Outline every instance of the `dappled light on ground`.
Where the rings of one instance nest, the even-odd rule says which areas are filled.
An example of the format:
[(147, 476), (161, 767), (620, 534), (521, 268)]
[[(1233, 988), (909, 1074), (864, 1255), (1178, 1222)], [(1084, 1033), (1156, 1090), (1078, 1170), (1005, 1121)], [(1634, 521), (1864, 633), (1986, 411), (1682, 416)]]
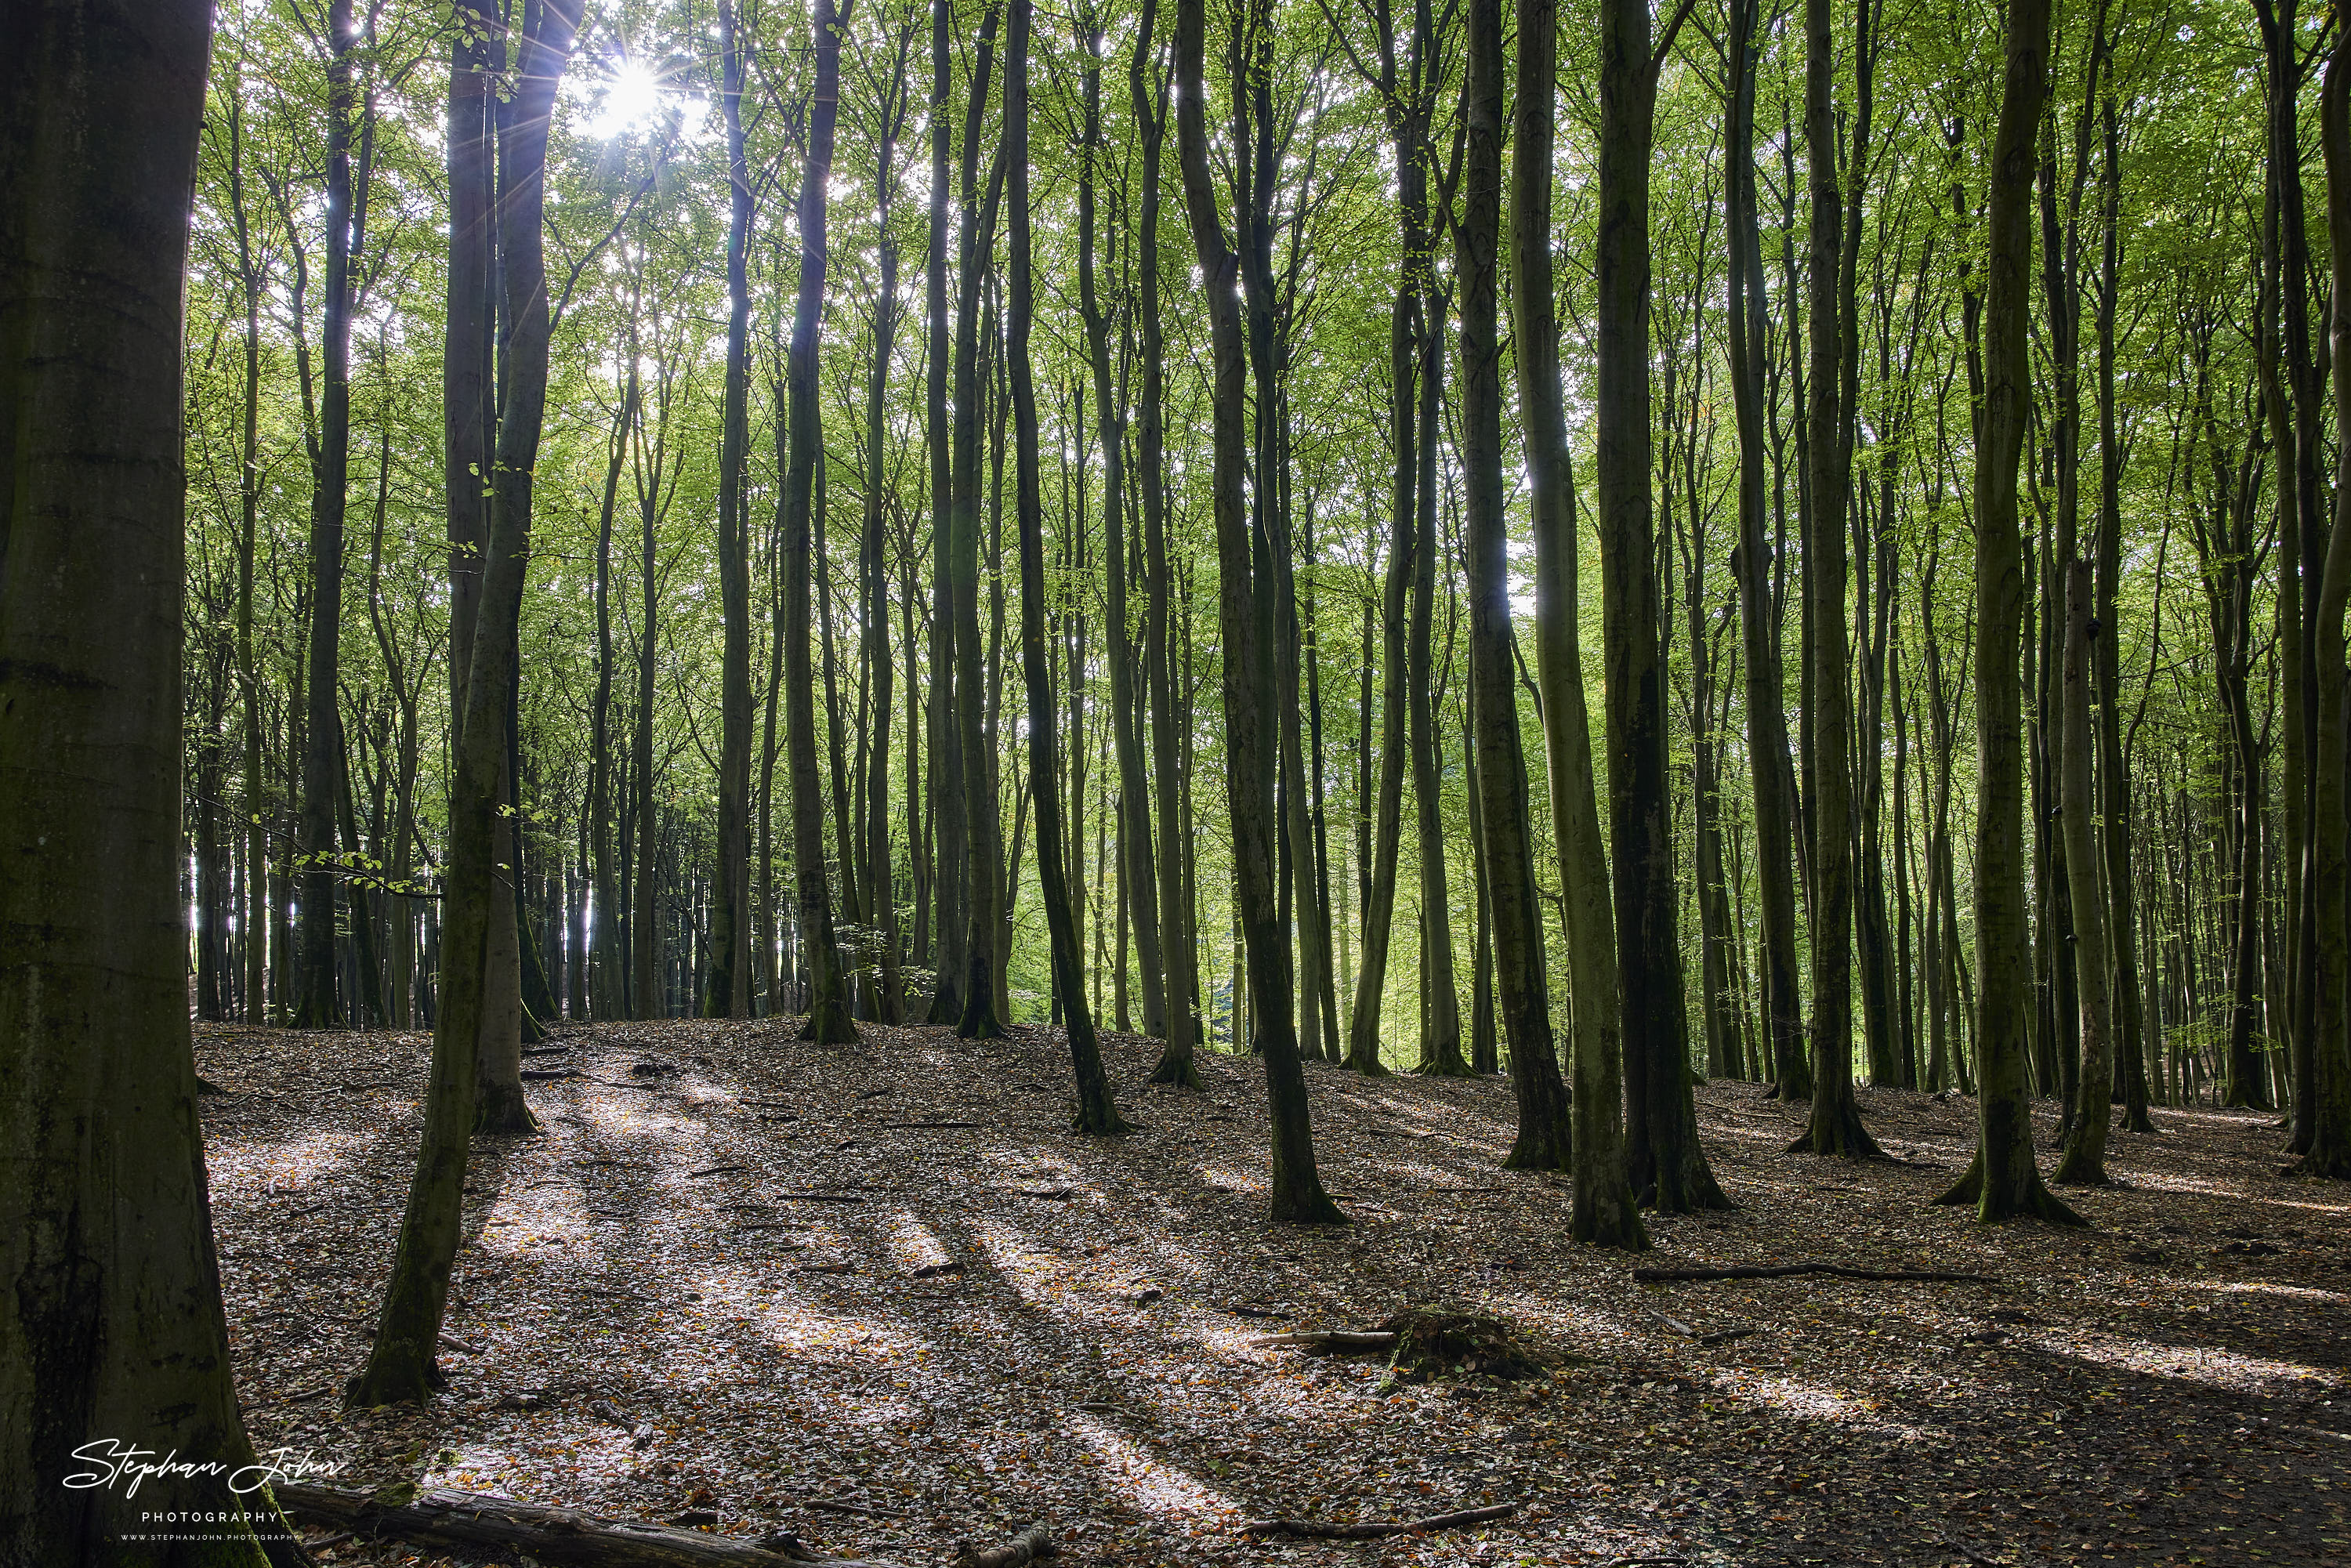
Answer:
[[(679, 1022), (563, 1031), (561, 1061), (581, 1076), (529, 1085), (546, 1135), (476, 1141), (443, 1364), (451, 1391), (428, 1411), (342, 1412), (335, 1388), (361, 1361), (414, 1154), (421, 1039), (204, 1030), (199, 1065), (232, 1092), (204, 1105), (239, 1376), (257, 1439), (348, 1459), (343, 1485), (404, 1478), (657, 1521), (707, 1508), (731, 1535), (785, 1526), (820, 1549), (943, 1563), (949, 1542), (1043, 1519), (1088, 1563), (1603, 1563), (1646, 1556), (1696, 1563), (2190, 1561), (2226, 1522), (2270, 1563), (2351, 1561), (2333, 1477), (2343, 1465), (2351, 1219), (2333, 1193), (2278, 1178), (2277, 1134), (2252, 1116), (2157, 1112), (2164, 1136), (2116, 1138), (2117, 1187), (2078, 1195), (2097, 1230), (1987, 1229), (1928, 1201), (1969, 1156), (1972, 1103), (1865, 1090), (1862, 1112), (1906, 1163), (1860, 1166), (1783, 1155), (1804, 1108), (1764, 1102), (1753, 1084), (1702, 1087), (1700, 1122), (1735, 1212), (1655, 1218), (1656, 1252), (1638, 1260), (1573, 1246), (1562, 1176), (1499, 1170), (1514, 1120), (1507, 1082), (1363, 1079), (1310, 1065), (1321, 1174), (1355, 1223), (1309, 1228), (1268, 1223), (1262, 1081), (1250, 1061), (1208, 1055), (1201, 1095), (1144, 1087), (1155, 1047), (1121, 1036), (1104, 1048), (1134, 1137), (1094, 1143), (1067, 1132), (1066, 1048), (1043, 1030), (973, 1047), (941, 1030), (869, 1029), (858, 1048), (804, 1046), (782, 1025)], [(1403, 1306), (1442, 1300), (1500, 1318), (1540, 1359), (1533, 1378), (1389, 1385), (1382, 1359), (1251, 1343), (1285, 1330), (1372, 1327)], [(1498, 1501), (1521, 1505), (1509, 1520), (1441, 1536), (1349, 1543), (1253, 1542), (1237, 1531), (1246, 1519), (1398, 1520)], [(1991, 1284), (1796, 1279), (1640, 1286), (1632, 1268), (1800, 1261), (1984, 1272)], [(319, 1083), (372, 1082), (362, 1101)]]

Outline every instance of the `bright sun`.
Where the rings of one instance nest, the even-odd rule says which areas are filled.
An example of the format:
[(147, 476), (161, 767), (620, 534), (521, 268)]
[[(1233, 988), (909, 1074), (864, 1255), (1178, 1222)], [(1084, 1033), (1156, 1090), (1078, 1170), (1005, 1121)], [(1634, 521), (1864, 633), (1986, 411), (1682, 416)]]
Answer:
[(624, 59), (619, 62), (601, 86), (589, 133), (601, 140), (619, 136), (648, 123), (661, 109), (662, 85), (653, 69), (639, 61)]

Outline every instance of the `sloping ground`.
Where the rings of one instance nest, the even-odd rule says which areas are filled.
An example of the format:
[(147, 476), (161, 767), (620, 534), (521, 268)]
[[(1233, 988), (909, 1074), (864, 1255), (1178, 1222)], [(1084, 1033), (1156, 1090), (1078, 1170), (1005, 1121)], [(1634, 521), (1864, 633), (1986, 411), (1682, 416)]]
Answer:
[[(784, 1026), (677, 1022), (571, 1030), (531, 1066), (585, 1075), (530, 1085), (548, 1135), (477, 1145), (440, 1404), (428, 1412), (342, 1412), (340, 1383), (360, 1365), (410, 1176), (425, 1038), (202, 1028), (198, 1068), (230, 1094), (202, 1103), (240, 1385), (256, 1442), (342, 1465), (338, 1486), (412, 1479), (657, 1521), (701, 1509), (743, 1537), (784, 1526), (820, 1548), (944, 1563), (952, 1541), (1041, 1519), (1079, 1564), (2350, 1563), (2351, 1192), (2280, 1180), (2279, 1134), (2257, 1116), (2157, 1111), (2161, 1137), (2118, 1136), (2112, 1165), (2127, 1186), (2072, 1196), (2100, 1229), (1986, 1228), (1926, 1201), (1966, 1162), (1972, 1103), (1865, 1091), (1864, 1115), (1904, 1164), (1859, 1166), (1783, 1155), (1799, 1114), (1740, 1084), (1702, 1088), (1699, 1119), (1735, 1213), (1656, 1220), (1655, 1264), (1837, 1262), (1994, 1273), (1997, 1286), (1828, 1280), (1638, 1286), (1632, 1260), (1569, 1244), (1562, 1179), (1499, 1170), (1513, 1120), (1508, 1084), (1309, 1072), (1322, 1175), (1356, 1223), (1317, 1230), (1266, 1223), (1262, 1084), (1249, 1061), (1209, 1056), (1201, 1095), (1142, 1089), (1155, 1047), (1123, 1036), (1104, 1045), (1136, 1136), (1102, 1145), (1066, 1133), (1066, 1052), (1044, 1031), (975, 1047), (937, 1030), (871, 1030), (854, 1050), (798, 1044)], [(1442, 1300), (1499, 1317), (1553, 1367), (1536, 1382), (1384, 1382), (1383, 1360), (1249, 1345), (1282, 1329), (1372, 1327), (1406, 1305)], [(1389, 1520), (1516, 1500), (1518, 1515), (1473, 1531), (1345, 1543), (1242, 1538), (1249, 1519)], [(345, 1542), (335, 1562), (408, 1563), (418, 1554), (386, 1543)]]

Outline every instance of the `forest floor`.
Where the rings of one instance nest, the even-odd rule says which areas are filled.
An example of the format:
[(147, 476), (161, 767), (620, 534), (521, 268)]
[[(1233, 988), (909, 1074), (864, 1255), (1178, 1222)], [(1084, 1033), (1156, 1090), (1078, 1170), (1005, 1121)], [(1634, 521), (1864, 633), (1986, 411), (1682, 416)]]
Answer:
[[(254, 1441), (340, 1465), (341, 1487), (406, 1479), (753, 1537), (780, 1526), (821, 1551), (944, 1564), (955, 1542), (1045, 1521), (1072, 1564), (1959, 1564), (2351, 1563), (2351, 1191), (2280, 1178), (2282, 1134), (2256, 1113), (2156, 1110), (2160, 1134), (2116, 1137), (2113, 1188), (2068, 1194), (2096, 1228), (1980, 1228), (1970, 1212), (1929, 1206), (1973, 1146), (1973, 1103), (1865, 1090), (1864, 1117), (1901, 1164), (1847, 1165), (1785, 1155), (1802, 1113), (1734, 1082), (1698, 1091), (1704, 1144), (1735, 1211), (1654, 1219), (1652, 1266), (1799, 1262), (1982, 1271), (1997, 1284), (1822, 1279), (1635, 1285), (1633, 1259), (1573, 1245), (1562, 1178), (1499, 1170), (1514, 1121), (1508, 1083), (1309, 1072), (1321, 1173), (1354, 1223), (1314, 1229), (1267, 1222), (1263, 1078), (1247, 1060), (1204, 1056), (1205, 1093), (1142, 1087), (1156, 1048), (1128, 1036), (1103, 1046), (1134, 1136), (1097, 1143), (1067, 1133), (1067, 1050), (1046, 1030), (974, 1046), (938, 1030), (869, 1028), (855, 1049), (799, 1044), (784, 1023), (663, 1022), (564, 1030), (530, 1067), (583, 1075), (529, 1085), (546, 1135), (476, 1142), (443, 1367), (452, 1386), (431, 1409), (342, 1410), (340, 1384), (361, 1364), (411, 1175), (428, 1038), (199, 1027), (198, 1069), (229, 1092), (201, 1102), (238, 1381)], [(1531, 1383), (1456, 1378), (1384, 1390), (1384, 1359), (1249, 1346), (1269, 1331), (1370, 1327), (1405, 1304), (1459, 1301), (1508, 1321), (1552, 1365)], [(1247, 1520), (1400, 1521), (1493, 1501), (1522, 1505), (1498, 1525), (1367, 1542), (1243, 1537)], [(405, 1564), (433, 1553), (357, 1540), (326, 1560)]]

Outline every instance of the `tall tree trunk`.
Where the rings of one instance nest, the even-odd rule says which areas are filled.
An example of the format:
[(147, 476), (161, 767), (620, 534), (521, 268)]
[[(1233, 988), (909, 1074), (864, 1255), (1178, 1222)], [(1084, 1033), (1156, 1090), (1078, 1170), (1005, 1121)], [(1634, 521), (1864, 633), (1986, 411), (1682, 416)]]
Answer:
[[(643, 1021), (668, 1016), (663, 960), (666, 925), (659, 896), (659, 814), (654, 796), (653, 733), (659, 599), (656, 525), (659, 518), (660, 472), (654, 470), (650, 486), (639, 479), (640, 628), (633, 757), (636, 842), (635, 902), (631, 944), (633, 972), (632, 1017)], [(639, 451), (642, 457), (643, 403), (636, 398)], [(637, 363), (632, 329), (631, 366)]]
[[(1794, 1149), (1861, 1160), (1881, 1153), (1860, 1120), (1855, 1096), (1851, 1013), (1854, 881), (1845, 517), (1851, 500), (1851, 453), (1845, 435), (1846, 344), (1840, 318), (1844, 255), (1830, 0), (1805, 0), (1806, 60), (1804, 126), (1811, 195), (1808, 453), (1811, 479), (1804, 508), (1805, 621), (1811, 679), (1804, 727), (1806, 798), (1813, 827), (1812, 1052), (1813, 1092), (1809, 1124)], [(1867, 50), (1867, 0), (1863, 0), (1862, 49)]]
[(625, 1016), (620, 1003), (625, 990), (617, 921), (621, 897), (613, 825), (614, 770), (611, 716), (613, 649), (611, 612), (612, 529), (629, 431), (634, 418), (638, 381), (633, 370), (625, 382), (622, 408), (616, 416), (610, 448), (607, 480), (599, 522), (594, 588), (597, 631), (596, 682), (591, 709), (588, 825), (592, 873), (591, 911), (585, 957), (590, 967), (590, 1014), (600, 1023)]
[(998, 991), (999, 929), (1003, 908), (999, 804), (986, 717), (990, 705), (984, 685), (977, 595), (982, 464), (980, 407), (983, 382), (978, 371), (980, 295), (992, 248), (1001, 163), (991, 172), (984, 209), (977, 189), (977, 158), (1000, 4), (991, 4), (982, 18), (966, 119), (955, 357), (953, 484), (949, 567), (956, 662), (956, 698), (967, 820), (966, 921), (957, 1030), (966, 1039), (995, 1038), (1003, 1032)]
[[(517, 511), (517, 545), (527, 565), (535, 466), (542, 433), (550, 321), (541, 235), (549, 112), (579, 24), (544, 1), (527, 18), (514, 68), (550, 96), (533, 114), (521, 95), (492, 100), (497, 143), (496, 279), (498, 337), (496, 396), (488, 419), (494, 434), (488, 502), (490, 530), (495, 533), (504, 512)], [(517, 880), (523, 863), (521, 782), (517, 764), (519, 588), (503, 609), (477, 617), (473, 653), (478, 662), (486, 633), (505, 643), (503, 683), (496, 695), (501, 760), (493, 852), (502, 873), (491, 877), (476, 1093), (475, 1130), (495, 1133), (537, 1133), (540, 1126), (525, 1100), (519, 1073), (527, 996), (545, 1004), (535, 945), (525, 943)], [(465, 713), (471, 712), (470, 668)]]
[(1040, 884), (1047, 919), (1055, 990), (1063, 1010), (1076, 1094), (1072, 1128), (1092, 1135), (1114, 1135), (1130, 1130), (1113, 1103), (1085, 991), (1082, 962), (1067, 873), (1057, 772), (1057, 719), (1044, 628), (1045, 591), (1037, 411), (1029, 349), (1032, 307), (1029, 146), (1029, 55), (1031, 0), (1011, 0), (1004, 100), (1005, 150), (1010, 185), (1008, 356), (1015, 429), (1016, 497), (1021, 592), (1021, 643), (1038, 838)]
[[(921, 956), (934, 972), (929, 1022), (936, 1026), (960, 1023), (968, 914), (966, 905), (967, 808), (963, 781), (952, 558), (954, 447), (947, 410), (951, 347), (947, 312), (947, 220), (950, 183), (953, 0), (934, 0), (932, 15), (932, 89), (928, 108), (932, 151), (925, 277), (925, 446), (929, 461), (932, 542), (932, 612), (928, 650), (930, 682), (925, 718), (931, 739), (930, 790), (935, 838), (932, 891), (935, 903), (935, 949)], [(959, 407), (968, 390), (959, 379), (956, 388)], [(967, 137), (966, 162), (977, 155)]]
[[(545, 396), (549, 323), (540, 247), (541, 185), (549, 119), (578, 25), (577, 5), (544, 0), (518, 40), (511, 122), (502, 132), (500, 152), (512, 196), (498, 218), (510, 338), (502, 385), (504, 413), (489, 502), (489, 538), (450, 797), (449, 858), (444, 885), (441, 981), (423, 1140), (371, 1353), (349, 1394), (358, 1405), (426, 1401), (444, 1382), (434, 1361), (460, 1231), (462, 1195), (487, 975), (486, 948), (495, 917), (495, 831), (506, 737), (503, 721), (517, 673), (513, 628), (522, 597), (529, 542), (534, 465)], [(453, 338), (449, 353), (467, 349)]]
[(699, 1004), (704, 1017), (747, 1018), (750, 991), (750, 769), (754, 716), (750, 685), (749, 552), (746, 487), (748, 440), (748, 248), (752, 218), (752, 196), (741, 116), (745, 45), (732, 0), (719, 0), (721, 65), (720, 105), (726, 130), (729, 194), (726, 265), (728, 305), (720, 455), (717, 555), (723, 628), (720, 666), (720, 748), (709, 988)]
[[(2096, 851), (2092, 774), (2091, 642), (2097, 629), (2092, 616), (2095, 576), (2091, 563), (2077, 558), (2067, 562), (2060, 808), (2071, 889), (2082, 1048), (2076, 1109), (2069, 1139), (2053, 1179), (2062, 1183), (2103, 1184), (2106, 1179), (2104, 1159), (2110, 1121), (2114, 1068), (2104, 865)], [(2257, 917), (2250, 905), (2241, 913), (2241, 922), (2249, 932)]]
[(1446, 308), (1442, 294), (1432, 288), (1423, 306), (1418, 392), (1417, 514), (1405, 673), (1416, 826), (1426, 1019), (1416, 1071), (1451, 1076), (1466, 1074), (1446, 861), (1432, 648), (1439, 490), (1438, 443), (1440, 438)]
[[(1098, 12), (1088, 9), (1080, 20), (1081, 41), (1084, 53), (1084, 132), (1079, 191), (1079, 286), (1103, 461), (1103, 512), (1108, 618), (1106, 651), (1119, 788), (1118, 837), (1122, 883), (1140, 894), (1132, 900), (1135, 948), (1141, 965), (1145, 1032), (1164, 1039), (1167, 1031), (1165, 970), (1157, 900), (1146, 891), (1156, 887), (1139, 713), (1143, 685), (1135, 678), (1128, 604), (1124, 506), (1127, 486), (1123, 462), (1125, 430), (1123, 397), (1113, 392), (1109, 313), (1101, 305), (1096, 260), (1096, 163), (1103, 149), (1101, 113), (1102, 28)], [(1145, 476), (1146, 486), (1160, 482), (1155, 472)], [(1147, 102), (1137, 112), (1148, 116)]]
[(1170, 622), (1171, 569), (1166, 526), (1163, 407), (1165, 377), (1158, 249), (1166, 100), (1165, 86), (1155, 90), (1156, 0), (1143, 0), (1129, 74), (1130, 99), (1140, 134), (1140, 191), (1136, 220), (1136, 301), (1140, 312), (1142, 356), (1137, 446), (1146, 586), (1144, 665), (1151, 703), (1153, 786), (1160, 853), (1156, 893), (1165, 969), (1166, 1030), (1164, 1048), (1149, 1082), (1196, 1089), (1201, 1085), (1194, 1057), (1200, 1032), (1197, 947), (1187, 867), (1183, 737), (1187, 728), (1179, 712)]
[[(2346, 814), (2346, 767), (2351, 763), (2351, 737), (2346, 731), (2346, 610), (2351, 596), (2351, 311), (2332, 311), (2329, 342), (2335, 365), (2332, 407), (2337, 442), (2334, 515), (2315, 603), (2316, 618), (2310, 653), (2316, 670), (2317, 742), (2311, 758), (2315, 784), (2309, 828), (2312, 846), (2310, 905), (2314, 914), (2317, 959), (2310, 977), (2314, 992), (2309, 1146), (2294, 1168), (2303, 1176), (2351, 1178), (2351, 817)], [(2326, 174), (2326, 214), (2332, 262), (2337, 278), (2351, 277), (2351, 29), (2338, 26), (2322, 86), (2322, 141)]]
[(1234, 288), (1238, 263), (1225, 236), (1211, 167), (1203, 93), (1205, 0), (1178, 0), (1176, 105), (1182, 183), (1211, 329), (1214, 385), (1212, 504), (1218, 556), (1228, 790), (1252, 998), (1264, 1013), (1255, 1028), (1264, 1051), (1271, 1125), (1270, 1215), (1278, 1220), (1331, 1223), (1345, 1219), (1321, 1186), (1315, 1165), (1306, 1090), (1290, 1016), (1290, 965), (1286, 934), (1279, 927), (1273, 874), (1274, 722), (1264, 661), (1270, 639), (1261, 636), (1259, 604), (1268, 585), (1253, 580), (1253, 555), (1261, 553), (1243, 510), (1243, 388), (1246, 370), (1239, 308)]
[(268, 854), (263, 768), (261, 685), (254, 643), (254, 585), (262, 477), (259, 441), (260, 377), (259, 309), (265, 281), (253, 247), (245, 186), (242, 101), (233, 93), (225, 112), (229, 134), (228, 174), (245, 321), (240, 459), (235, 639), (240, 687), (242, 746), (243, 882), (239, 927), (243, 952), (242, 1019), (252, 1025), (266, 1019), (266, 968), (270, 924)]
[(1665, 682), (1650, 474), (1649, 350), (1649, 172), (1656, 76), (1646, 0), (1604, 0), (1601, 33), (1601, 126), (1598, 274), (1598, 468), (1614, 880), (1632, 1133), (1628, 1153), (1635, 1188), (1651, 1190), (1663, 1213), (1728, 1206), (1698, 1144), (1687, 1049), (1687, 1023), (1678, 936), (1679, 906), (1668, 818)]
[[(179, 880), (184, 496), (180, 307), (208, 54), (209, 6), (181, 5), (18, 6), (0, 29), (0, 406), (7, 410), (0, 463), (0, 1014), (9, 1020), (0, 1113), (12, 1174), (0, 1186), (0, 1557), (30, 1564), (117, 1561), (154, 1510), (220, 1519), (207, 1560), (240, 1566), (304, 1560), (264, 1490), (239, 1495), (226, 1473), (254, 1458), (239, 1414), (210, 1228), (187, 1015), (186, 953)], [(224, 1466), (154, 1476), (136, 1490), (75, 1482), (76, 1448), (106, 1432)], [(172, 1563), (193, 1553), (160, 1546), (148, 1560)]]
[(1511, 176), (1511, 270), (1519, 392), (1536, 560), (1536, 653), (1572, 1003), (1573, 1235), (1585, 1244), (1640, 1250), (1648, 1246), (1625, 1161), (1622, 1021), (1616, 942), (1593, 770), (1579, 634), (1575, 499), (1562, 408), (1552, 261), (1552, 208), (1556, 106), (1554, 92), (1525, 90), (1525, 83), (1551, 81), (1557, 69), (1557, 0), (1518, 0), (1518, 78)]
[(2316, 631), (2321, 576), (2331, 542), (2321, 479), (2325, 372), (2319, 367), (2310, 324), (2311, 277), (2298, 106), (2305, 62), (2295, 0), (2255, 0), (2255, 14), (2262, 35), (2267, 106), (2264, 301), (2259, 311), (2257, 361), (2263, 382), (2264, 405), (2278, 457), (2280, 538), (2277, 602), (2279, 654), (2285, 714), (2282, 778), (2294, 952), (2288, 1048), (2294, 1059), (2294, 1108), (2288, 1152), (2306, 1153), (2314, 1137), (2321, 1044), (2316, 1024), (2319, 915), (2315, 906), (2318, 713)]
[(863, 670), (872, 696), (871, 722), (862, 731), (871, 741), (864, 788), (862, 883), (867, 921), (878, 949), (873, 1016), (887, 1026), (903, 1022), (897, 911), (893, 884), (893, 856), (889, 813), (889, 739), (893, 679), (889, 642), (885, 549), (885, 494), (888, 482), (885, 395), (897, 322), (898, 249), (891, 226), (897, 137), (909, 102), (905, 71), (914, 36), (913, 21), (900, 22), (876, 144), (876, 212), (879, 287), (874, 297), (872, 363), (867, 391), (867, 471), (862, 516), (861, 613)]
[[(1553, 1040), (1541, 914), (1535, 889), (1526, 773), (1514, 678), (1501, 434), (1502, 390), (1498, 311), (1506, 71), (1501, 0), (1470, 0), (1465, 107), (1468, 130), (1464, 211), (1457, 235), (1457, 272), (1462, 290), (1462, 428), (1470, 630), (1469, 687), (1482, 830), (1479, 844), (1491, 910), (1502, 1026), (1510, 1051), (1519, 1127), (1506, 1164), (1514, 1168), (1571, 1169), (1569, 1111)], [(1549, 71), (1532, 79), (1535, 91), (1549, 92)]]
[(353, 207), (354, 56), (360, 42), (350, 0), (331, 0), (328, 9), (328, 91), (325, 210), (326, 243), (322, 339), (323, 379), (313, 472), (308, 550), (311, 585), (307, 660), (309, 676), (298, 852), (302, 872), (299, 929), (299, 972), (291, 1022), (300, 1028), (339, 1028), (346, 1021), (335, 987), (337, 886), (335, 820), (344, 766), (338, 711), (340, 618), (350, 420), (349, 363), (352, 292), (350, 260), (360, 236)]
[(1391, 419), (1395, 428), (1391, 537), (1381, 605), (1383, 676), (1381, 682), (1380, 764), (1364, 909), (1363, 955), (1356, 978), (1344, 1065), (1367, 1075), (1381, 1076), (1380, 1028), (1393, 920), (1401, 828), (1402, 779), (1405, 763), (1407, 596), (1416, 547), (1415, 521), (1416, 393), (1414, 354), (1416, 288), (1409, 258), (1392, 308), (1390, 342)]
[[(2099, 749), (2098, 770), (2111, 941), (2116, 975), (2116, 1069), (2122, 1085), (2125, 1132), (2154, 1132), (2147, 1114), (2147, 1035), (2136, 932), (2136, 878), (2132, 861), (2133, 797), (2121, 720), (2117, 606), (2122, 531), (2120, 485), (2123, 455), (2117, 428), (2116, 384), (2116, 323), (2121, 265), (2121, 178), (2119, 122), (2110, 79), (2101, 108), (2104, 155), (2101, 180), (2103, 247), (2096, 312), (2100, 484), (2097, 546), (2097, 620), (2111, 634), (2094, 644)], [(2288, 930), (2293, 931), (2299, 889), (2298, 873), (2287, 892)], [(2290, 1017), (2291, 984), (2276, 988), (2279, 1018)], [(2292, 818), (2299, 775), (2283, 783)], [(2293, 651), (2282, 647), (2280, 663), (2293, 665)], [(2283, 1028), (2291, 1050), (2294, 1030)]]
[(848, 978), (833, 928), (831, 888), (825, 872), (825, 817), (818, 768), (810, 633), (810, 578), (822, 566), (811, 557), (811, 517), (817, 466), (822, 459), (817, 337), (825, 296), (827, 196), (838, 104), (841, 40), (847, 20), (831, 0), (818, 0), (812, 21), (817, 78), (809, 120), (805, 175), (799, 204), (799, 267), (788, 370), (789, 462), (780, 499), (781, 569), (784, 577), (785, 706), (794, 836), (794, 866), (800, 939), (806, 949), (811, 992), (799, 1038), (823, 1043), (849, 1043), (858, 1037), (849, 1012)]
[(1976, 528), (1976, 648), (1978, 793), (1974, 901), (1978, 988), (1975, 1057), (1980, 1082), (1980, 1145), (1968, 1171), (1939, 1201), (1976, 1204), (1980, 1220), (1994, 1224), (2024, 1213), (2060, 1224), (2079, 1224), (2079, 1217), (2044, 1186), (2034, 1157), (2028, 1077), (2031, 956), (2025, 889), (2021, 662), (2026, 579), (2018, 530), (2018, 468), (2031, 392), (2026, 329), (2031, 287), (2033, 137), (2044, 103), (2051, 30), (2049, 0), (2008, 0), (2003, 89), (1987, 196), (1989, 278), (1984, 310), (1984, 386), (1980, 413), (1973, 502)]

